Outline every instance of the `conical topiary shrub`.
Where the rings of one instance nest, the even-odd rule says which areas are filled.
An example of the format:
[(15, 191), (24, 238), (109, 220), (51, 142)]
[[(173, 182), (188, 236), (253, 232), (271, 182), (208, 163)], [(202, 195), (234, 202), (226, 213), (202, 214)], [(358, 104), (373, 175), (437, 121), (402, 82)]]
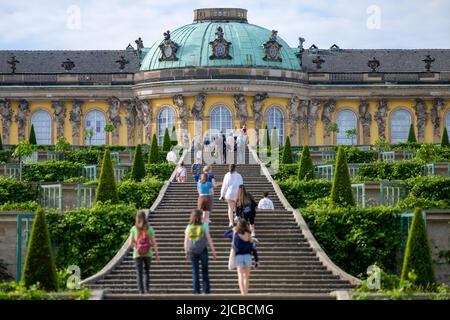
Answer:
[(351, 186), (351, 182), (348, 170), (347, 159), (346, 153), (344, 147), (339, 147), (338, 152), (336, 158), (334, 174), (332, 187), (331, 194), (331, 200), (334, 204), (344, 206), (355, 206), (355, 202)]
[(141, 181), (145, 176), (145, 165), (140, 144), (138, 144), (135, 149), (135, 151), (131, 173), (131, 179), (135, 181)]
[(38, 283), (43, 290), (50, 291), (57, 291), (57, 277), (55, 264), (51, 252), (51, 244), (45, 214), (43, 209), (39, 208), (36, 212), (34, 219), (26, 257), (21, 281), (24, 286), (29, 287)]
[(35, 145), (37, 144), (36, 136), (34, 128), (34, 126), (32, 123), (29, 136), (29, 143)]
[(171, 135), (170, 140), (171, 138), (171, 144), (172, 146), (176, 146), (178, 144), (176, 132), (175, 125), (172, 129)]
[(447, 129), (448, 128), (444, 127), (443, 136), (442, 134), (441, 143), (441, 147), (450, 147), (450, 143)]
[(417, 141), (414, 128), (413, 124), (411, 124), (409, 131), (407, 142), (410, 143), (416, 143)]
[(111, 203), (115, 204), (119, 202), (115, 179), (110, 154), (109, 148), (106, 148), (104, 153), (100, 175), (99, 180), (98, 186), (96, 192), (96, 197), (95, 202), (99, 201), (103, 202), (107, 201), (111, 201)]
[(294, 163), (294, 158), (291, 147), (290, 138), (289, 136), (286, 136), (284, 148), (283, 150), (282, 161), (283, 164), (290, 164)]
[(167, 127), (164, 132), (162, 148), (162, 151), (166, 151), (166, 152), (170, 151), (171, 145), (171, 143), (169, 133)]
[(149, 163), (159, 163), (160, 161), (160, 157), (159, 152), (156, 135), (154, 134), (153, 134), (150, 148), (149, 157)]
[[(430, 248), (425, 224), (422, 217), (422, 209), (416, 207), (411, 225), (408, 238), (404, 257), (401, 278), (401, 280), (407, 280), (412, 281), (415, 285), (425, 287), (432, 285), (436, 282)], [(411, 279), (410, 277), (410, 272), (414, 273), (415, 277)]]
[(301, 180), (310, 180), (314, 179), (314, 170), (313, 163), (310, 156), (309, 146), (304, 144), (299, 164), (298, 173), (298, 179)]
[(272, 131), (271, 132), (270, 144), (272, 148), (273, 147), (278, 146), (278, 148), (280, 147), (279, 142), (279, 133), (276, 127), (273, 127)]
[(266, 124), (265, 131), (265, 132), (263, 136), (262, 146), (269, 148), (270, 148), (271, 143), (270, 142), (269, 131), (267, 126)]
[(4, 149), (3, 148), (1, 135), (0, 133), (0, 150)]

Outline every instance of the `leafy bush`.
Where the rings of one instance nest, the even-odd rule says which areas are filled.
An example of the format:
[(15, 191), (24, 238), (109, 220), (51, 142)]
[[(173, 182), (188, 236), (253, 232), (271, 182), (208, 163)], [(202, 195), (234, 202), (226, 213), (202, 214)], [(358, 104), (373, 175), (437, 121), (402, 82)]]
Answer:
[(35, 211), (37, 210), (39, 206), (37, 202), (33, 201), (29, 200), (31, 201), (21, 202), (7, 202), (3, 204), (0, 205), (0, 211)]
[(5, 263), (3, 259), (0, 258), (0, 283), (4, 281), (9, 281), (14, 280), (13, 276), (8, 272), (6, 263)]
[(16, 202), (23, 202), (36, 200), (37, 196), (36, 187), (33, 185), (18, 181), (12, 178), (7, 178), (0, 175), (0, 204), (4, 204), (4, 203), (13, 201)]
[(149, 156), (149, 163), (159, 163), (160, 161), (159, 150), (157, 142), (157, 139), (155, 134), (153, 134), (151, 142), (151, 144)]
[(1, 150), (0, 148), (0, 164), (3, 163), (8, 163), (12, 157), (13, 150)]
[(57, 281), (55, 264), (51, 252), (50, 238), (44, 211), (43, 209), (38, 209), (35, 215), (32, 228), (31, 235), (27, 251), (21, 282), (26, 287), (39, 284), (44, 289), (47, 291), (57, 291)]
[(142, 179), (145, 175), (146, 174), (145, 169), (145, 164), (143, 159), (142, 152), (140, 144), (136, 146), (131, 173), (131, 179), (135, 181), (141, 181)]
[(82, 166), (80, 163), (75, 163), (68, 161), (45, 161), (41, 162), (28, 162), (24, 165), (22, 178), (26, 181), (47, 181), (51, 182), (56, 181), (63, 181), (69, 178), (76, 177), (78, 176)]
[(168, 163), (166, 162), (164, 163), (150, 164), (146, 164), (145, 167), (146, 175), (152, 177), (156, 178), (163, 181), (168, 180), (175, 169), (176, 165), (172, 163)]
[(415, 132), (413, 124), (411, 124), (410, 127), (409, 131), (408, 136), (407, 142), (410, 143), (417, 143), (416, 135)]
[(29, 143), (35, 145), (37, 144), (35, 132), (33, 123), (31, 126), (29, 137)]
[(302, 150), (301, 156), (298, 169), (298, 179), (301, 180), (310, 180), (314, 179), (314, 168), (310, 155), (309, 146), (305, 145)]
[(119, 199), (124, 202), (134, 204), (138, 208), (143, 208), (147, 209), (151, 207), (153, 203), (156, 199), (162, 186), (163, 186), (164, 182), (153, 178), (144, 178), (141, 182), (137, 182), (132, 180), (121, 181), (118, 185), (118, 189)]
[(414, 197), (419, 198), (424, 198), (430, 200), (436, 201), (443, 200), (450, 201), (450, 178), (439, 176), (434, 177), (420, 177), (409, 179), (406, 184), (406, 188)]
[(294, 158), (291, 147), (290, 138), (289, 136), (286, 136), (284, 148), (283, 147), (282, 159), (281, 163), (286, 164), (290, 164), (294, 163)]
[(22, 285), (16, 283), (12, 281), (13, 282), (8, 282), (0, 283), (0, 300), (58, 300), (62, 299), (67, 300), (88, 300), (91, 295), (90, 291), (86, 287), (80, 290), (72, 291), (68, 292), (63, 295), (59, 295), (54, 293), (48, 293), (44, 291), (38, 286), (34, 285), (27, 288)]
[(99, 201), (103, 202), (110, 201), (114, 204), (118, 203), (118, 196), (114, 174), (109, 149), (105, 149), (104, 155), (100, 174), (98, 186), (96, 192), (96, 197), (95, 202)]
[[(424, 287), (428, 287), (435, 284), (436, 280), (434, 272), (433, 265), (426, 227), (422, 217), (422, 209), (416, 207), (411, 225), (405, 252), (401, 277), (401, 280), (410, 280), (416, 285)], [(414, 272), (414, 277), (411, 276), (410, 272)]]
[(421, 143), (415, 142), (399, 142), (401, 143), (392, 144), (390, 147), (390, 149), (395, 150), (416, 150), (420, 148), (421, 147)]
[(273, 176), (274, 179), (278, 181), (287, 179), (291, 177), (296, 177), (298, 172), (298, 165), (296, 164), (279, 164), (278, 169), (278, 170)]
[(109, 148), (110, 152), (118, 151), (118, 152), (127, 150), (127, 146), (115, 145), (93, 145), (88, 147), (90, 148), (88, 149), (98, 150), (102, 152), (104, 152), (107, 148), (108, 150)]
[(440, 162), (450, 161), (450, 148), (442, 147), (439, 145), (435, 145), (431, 143), (423, 143), (419, 149), (418, 149), (416, 154), (416, 158), (419, 162), (420, 161), (427, 163)]
[(278, 183), (286, 198), (289, 202), (294, 208), (302, 208), (307, 206), (311, 202), (317, 199), (322, 198), (329, 195), (331, 190), (331, 183), (326, 180), (310, 180), (308, 181), (298, 180), (294, 178), (280, 180)]
[(346, 154), (344, 148), (339, 148), (336, 158), (336, 162), (335, 167), (331, 192), (331, 202), (337, 205), (348, 206), (355, 206), (355, 202), (351, 186), (351, 182), (348, 169)]
[(87, 149), (77, 150), (66, 152), (65, 157), (66, 160), (71, 162), (80, 163), (84, 165), (95, 165), (99, 164), (100, 160), (103, 155), (103, 151), (96, 149), (92, 149), (91, 148)]
[(320, 208), (310, 207), (301, 210), (304, 218), (315, 237), (333, 262), (349, 273), (356, 276), (366, 275), (367, 266), (375, 264), (387, 270), (395, 271), (397, 264), (396, 256), (401, 246), (401, 240), (398, 213), (398, 209), (386, 207), (374, 207), (362, 209), (353, 207), (345, 208), (334, 208), (326, 207)]
[(404, 160), (400, 161), (391, 162), (381, 161), (377, 161), (373, 163), (365, 163), (360, 165), (358, 175), (359, 180), (373, 181), (380, 180), (405, 180), (409, 178), (419, 176), (421, 175), (422, 164), (423, 163), (409, 160)]
[(348, 163), (370, 163), (374, 161), (376, 156), (376, 152), (373, 150), (362, 150), (356, 147), (346, 147), (345, 149), (347, 157)]
[(56, 264), (58, 268), (66, 268), (70, 265), (77, 265), (81, 268), (82, 277), (85, 278), (94, 274), (103, 268), (113, 257), (124, 242), (134, 221), (136, 210), (134, 206), (127, 204), (112, 205), (108, 203), (97, 202), (94, 207), (90, 209), (82, 209), (70, 211), (63, 213), (53, 210), (48, 211), (49, 230), (52, 238), (56, 245)]
[(414, 195), (410, 194), (409, 194), (407, 198), (401, 200), (397, 203), (397, 207), (403, 210), (410, 210), (419, 207), (423, 209), (446, 209), (450, 208), (450, 199), (444, 200), (432, 200), (421, 197), (415, 197)]

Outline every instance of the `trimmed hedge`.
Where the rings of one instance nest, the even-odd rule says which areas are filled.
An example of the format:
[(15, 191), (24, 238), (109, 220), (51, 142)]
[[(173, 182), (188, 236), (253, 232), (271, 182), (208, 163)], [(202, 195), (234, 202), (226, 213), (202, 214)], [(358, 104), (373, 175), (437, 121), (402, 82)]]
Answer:
[(295, 208), (302, 208), (308, 206), (309, 204), (317, 199), (325, 197), (330, 195), (331, 189), (331, 182), (324, 180), (310, 180), (308, 181), (298, 180), (294, 178), (289, 178), (277, 182), (282, 190), (284, 195), (291, 205)]
[(296, 177), (298, 172), (298, 165), (296, 164), (279, 164), (278, 171), (272, 177), (276, 180), (284, 180), (292, 177)]
[(111, 201), (112, 204), (115, 204), (119, 202), (118, 196), (112, 163), (109, 150), (105, 149), (104, 155), (100, 174), (98, 186), (96, 192), (96, 197), (95, 202), (99, 201), (102, 202)]
[(0, 150), (0, 164), (4, 163), (8, 163), (11, 160), (12, 156), (13, 150)]
[(151, 145), (149, 154), (149, 158), (148, 163), (158, 163), (161, 161), (160, 158), (158, 145), (157, 143), (157, 139), (155, 134), (153, 134), (151, 142)]
[(290, 139), (289, 136), (286, 136), (285, 143), (284, 147), (283, 145), (283, 150), (281, 163), (286, 164), (290, 164), (294, 163), (294, 157), (292, 152)]
[(355, 276), (365, 277), (368, 266), (376, 264), (383, 269), (395, 272), (398, 263), (397, 256), (401, 246), (401, 242), (398, 209), (383, 207), (374, 207), (362, 209), (352, 207), (346, 208), (323, 208), (319, 209), (311, 207), (300, 210), (314, 236), (333, 262), (347, 272)]
[(36, 145), (37, 144), (35, 132), (34, 127), (34, 126), (32, 123), (29, 135), (29, 140), (30, 144)]
[(314, 168), (310, 155), (309, 146), (305, 144), (302, 151), (298, 169), (298, 175), (297, 175), (299, 180), (310, 180), (314, 179)]
[(408, 160), (404, 160), (400, 161), (391, 162), (381, 161), (377, 161), (373, 163), (365, 163), (360, 165), (359, 170), (358, 176), (358, 180), (365, 180), (369, 181), (384, 180), (405, 180), (412, 177), (416, 177), (421, 175), (422, 163), (414, 161)]
[(441, 140), (441, 147), (445, 147), (450, 148), (450, 143), (447, 129), (445, 126), (444, 129)]
[(28, 162), (24, 163), (22, 179), (26, 181), (44, 181), (48, 182), (59, 181), (63, 181), (69, 178), (78, 177), (82, 166), (80, 163), (75, 163), (68, 161), (45, 161), (41, 162)]
[(68, 211), (64, 213), (53, 210), (48, 210), (47, 214), (47, 218), (49, 225), (50, 234), (56, 246), (56, 263), (57, 267), (66, 269), (68, 265), (78, 265), (81, 270), (81, 277), (85, 278), (94, 274), (100, 270), (112, 259), (129, 235), (129, 231), (134, 222), (136, 210), (132, 205), (126, 204), (110, 205), (112, 204), (97, 202), (93, 208)]
[(171, 146), (172, 146), (168, 130), (168, 128), (165, 128), (163, 138), (162, 151), (170, 151)]
[(7, 178), (3, 176), (0, 176), (0, 204), (4, 204), (8, 202), (23, 202), (32, 201), (36, 200), (37, 194), (36, 188), (35, 186), (25, 182), (21, 182), (16, 180), (12, 178)]
[(408, 179), (405, 185), (406, 189), (416, 198), (423, 198), (434, 201), (439, 201), (441, 200), (450, 201), (450, 178), (446, 177), (438, 176), (433, 177), (420, 177)]
[(376, 160), (376, 151), (372, 150), (360, 150), (359, 148), (353, 147), (345, 147), (348, 163), (370, 163)]
[(407, 142), (410, 143), (417, 143), (416, 135), (415, 132), (413, 124), (411, 124), (410, 127), (409, 131), (408, 136)]
[(355, 202), (353, 192), (351, 186), (351, 182), (348, 169), (346, 154), (344, 148), (339, 148), (336, 158), (331, 195), (330, 197), (333, 204), (337, 205), (346, 206), (355, 206)]
[(132, 204), (136, 207), (140, 209), (149, 209), (155, 201), (164, 182), (153, 178), (146, 178), (139, 182), (129, 180), (123, 181), (119, 183), (117, 188), (118, 190), (119, 199), (125, 203)]
[(164, 162), (166, 163), (161, 163), (153, 164), (153, 163), (145, 165), (145, 171), (147, 176), (156, 178), (160, 180), (164, 181), (169, 179), (173, 171), (175, 170), (176, 166), (176, 164)]
[(84, 165), (95, 165), (99, 164), (103, 156), (103, 151), (97, 149), (93, 149), (89, 148), (90, 149), (85, 149), (79, 150), (69, 151), (65, 153), (65, 158), (66, 160), (71, 162), (80, 163)]
[(135, 181), (141, 181), (142, 179), (145, 175), (145, 165), (140, 144), (136, 146), (131, 173), (131, 179)]

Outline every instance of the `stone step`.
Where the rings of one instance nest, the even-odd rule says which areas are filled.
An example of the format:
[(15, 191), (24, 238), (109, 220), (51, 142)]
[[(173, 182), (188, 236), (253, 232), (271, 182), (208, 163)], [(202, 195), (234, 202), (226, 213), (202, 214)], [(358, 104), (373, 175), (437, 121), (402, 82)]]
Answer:
[(206, 295), (180, 294), (157, 294), (153, 292), (149, 294), (115, 294), (105, 293), (105, 299), (110, 300), (158, 300), (162, 299), (180, 300), (192, 299), (205, 300), (205, 299), (212, 300), (253, 300), (284, 300), (336, 300), (335, 296), (328, 293), (293, 293), (289, 294), (285, 293), (275, 294), (271, 293), (265, 294), (250, 294), (246, 296), (242, 296), (238, 294), (232, 294), (226, 293), (220, 294), (214, 293)]
[[(269, 277), (272, 279), (316, 279), (339, 279), (337, 275), (319, 273), (315, 274), (298, 273), (286, 274), (271, 272), (260, 269), (258, 271), (252, 274), (252, 277), (260, 278)], [(136, 276), (136, 271), (127, 273), (123, 272), (119, 274), (113, 273), (105, 277), (105, 279), (131, 279), (135, 280)], [(171, 279), (187, 279), (192, 280), (192, 275), (190, 271), (191, 270), (187, 270), (183, 272), (172, 272), (170, 275)], [(213, 272), (209, 272), (211, 279), (220, 279), (223, 277), (233, 277), (233, 280), (236, 276), (236, 273), (232, 271), (226, 273), (219, 271)], [(167, 280), (167, 274), (163, 272), (157, 272), (151, 274), (151, 279), (158, 279)]]
[[(341, 290), (353, 288), (352, 286), (343, 284), (329, 285), (323, 285), (295, 286), (288, 288), (278, 286), (268, 287), (253, 287), (251, 283), (250, 284), (249, 293), (325, 293), (329, 293), (333, 291), (341, 289)], [(153, 293), (179, 294), (180, 293), (190, 294), (192, 291), (192, 285), (181, 288), (160, 287), (155, 289), (150, 283), (150, 292)], [(137, 288), (128, 288), (114, 287), (99, 285), (91, 285), (89, 286), (92, 290), (97, 289), (106, 289), (111, 293), (133, 294), (138, 292)], [(237, 283), (234, 287), (218, 288), (211, 287), (211, 291), (216, 294), (239, 293)]]

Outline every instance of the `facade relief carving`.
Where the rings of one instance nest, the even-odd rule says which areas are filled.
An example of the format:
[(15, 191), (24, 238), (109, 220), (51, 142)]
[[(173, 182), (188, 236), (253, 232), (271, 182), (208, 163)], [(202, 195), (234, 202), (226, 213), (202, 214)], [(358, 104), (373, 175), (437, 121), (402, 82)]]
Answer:
[(187, 105), (185, 103), (183, 95), (175, 95), (173, 98), (173, 102), (176, 107), (177, 107), (180, 121), (181, 128), (184, 132), (188, 130), (188, 122), (189, 114)]
[(426, 122), (428, 118), (428, 112), (427, 112), (425, 103), (423, 99), (416, 99), (415, 109), (416, 121), (417, 121), (418, 141), (424, 141), (425, 135), (425, 128)]
[(18, 108), (17, 113), (15, 117), (15, 121), (17, 122), (18, 126), (18, 135), (19, 141), (22, 141), (26, 139), (25, 137), (25, 133), (26, 125), (30, 111), (29, 102), (25, 99), (20, 99), (18, 103)]
[(142, 112), (142, 119), (144, 128), (145, 136), (145, 142), (150, 145), (152, 136), (151, 133), (151, 129), (153, 114), (151, 105), (151, 101), (147, 99), (143, 99), (145, 100), (139, 100), (138, 103)]
[(247, 124), (248, 118), (247, 104), (247, 100), (245, 96), (241, 94), (236, 94), (238, 95), (234, 95), (234, 101), (235, 107), (237, 111), (237, 116), (240, 121), (240, 125), (241, 127), (245, 124)]
[(52, 101), (51, 104), (54, 111), (54, 116), (57, 128), (56, 133), (56, 137), (57, 139), (64, 136), (64, 129), (66, 114), (66, 106), (64, 101)]
[(195, 98), (191, 112), (193, 117), (195, 121), (202, 121), (203, 119), (203, 115), (206, 99), (206, 94), (202, 93), (200, 93), (196, 95)]
[(321, 103), (320, 101), (316, 99), (312, 99), (310, 103), (310, 106), (308, 112), (308, 129), (309, 145), (314, 145), (316, 144), (315, 140), (316, 128), (316, 124), (319, 117), (320, 116), (318, 116)]
[(378, 129), (378, 134), (379, 138), (386, 139), (386, 121), (388, 109), (388, 103), (387, 99), (380, 99), (378, 102), (377, 111), (375, 114), (375, 119), (377, 123)]
[(331, 144), (330, 137), (330, 125), (332, 121), (332, 114), (336, 109), (336, 100), (332, 99), (328, 100), (327, 100), (323, 107), (321, 118), (324, 128), (324, 143), (325, 145), (329, 145)]
[(108, 108), (107, 112), (109, 121), (115, 128), (112, 134), (112, 144), (118, 144), (119, 140), (119, 128), (121, 124), (120, 109), (120, 101), (118, 98), (114, 97), (110, 97), (109, 99), (108, 97)]
[(440, 142), (441, 138), (440, 130), (441, 124), (440, 115), (440, 111), (445, 107), (445, 103), (444, 99), (440, 98), (435, 98), (432, 103), (431, 114), (431, 121), (433, 125), (433, 141), (437, 143), (438, 142)]
[(73, 144), (75, 145), (79, 145), (80, 130), (81, 126), (82, 116), (82, 109), (83, 101), (81, 100), (74, 100), (72, 105), (72, 109), (69, 115), (69, 119), (71, 123), (72, 127), (72, 136)]
[(136, 117), (137, 137), (137, 142), (138, 144), (142, 144), (143, 142), (143, 137), (142, 133), (143, 129), (144, 117), (142, 107), (142, 105), (138, 99), (135, 99), (134, 103), (135, 105)]
[(362, 127), (363, 137), (363, 144), (367, 145), (370, 144), (370, 138), (371, 134), (370, 132), (370, 128), (372, 121), (372, 117), (370, 113), (369, 107), (369, 103), (365, 100), (361, 100), (359, 106), (359, 119)]
[(134, 145), (134, 140), (136, 121), (136, 117), (135, 102), (133, 99), (129, 99), (123, 101), (125, 112), (125, 120), (127, 127), (127, 144), (131, 146), (132, 145)]
[(300, 143), (301, 145), (308, 144), (308, 140), (305, 134), (305, 129), (307, 128), (308, 122), (308, 111), (309, 101), (307, 100), (301, 100), (300, 105), (299, 113), (300, 131)]
[(10, 126), (12, 121), (13, 113), (10, 102), (8, 99), (1, 99), (0, 102), (0, 113), (2, 120), (2, 138), (3, 144), (9, 144), (9, 140)]
[(255, 129), (258, 134), (262, 126), (263, 116), (263, 105), (265, 100), (267, 99), (268, 95), (267, 93), (259, 93), (261, 94), (256, 94), (253, 99), (253, 104), (252, 109), (253, 107), (254, 125)]
[(290, 137), (291, 143), (292, 145), (296, 145), (298, 144), (297, 133), (297, 129), (300, 115), (299, 112), (300, 106), (300, 102), (301, 102), (299, 97), (295, 95), (293, 95), (290, 99), (288, 106), (288, 111), (290, 123), (291, 130), (290, 131)]

